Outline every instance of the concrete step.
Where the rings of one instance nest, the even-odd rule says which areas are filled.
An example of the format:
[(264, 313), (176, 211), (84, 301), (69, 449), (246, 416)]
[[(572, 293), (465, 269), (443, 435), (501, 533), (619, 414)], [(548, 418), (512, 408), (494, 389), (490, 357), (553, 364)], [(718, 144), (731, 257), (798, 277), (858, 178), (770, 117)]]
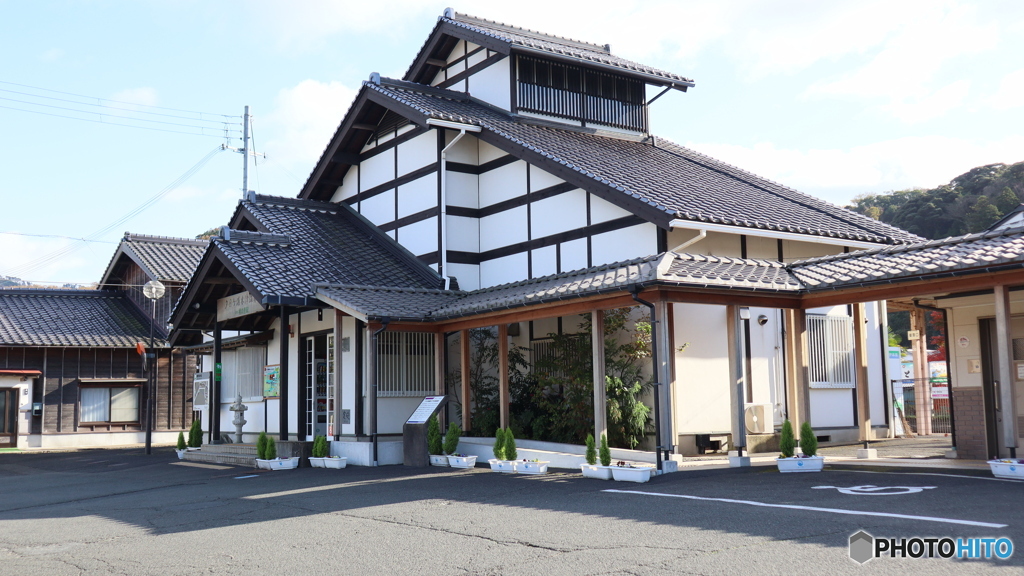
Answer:
[(257, 450), (255, 445), (247, 444), (216, 444), (214, 445), (203, 445), (201, 452), (212, 454), (229, 454), (242, 455), (254, 457), (257, 455)]
[(229, 465), (256, 468), (256, 460), (255, 455), (251, 455), (223, 452), (208, 452), (205, 448), (200, 451), (192, 451), (185, 454), (183, 459), (186, 461)]

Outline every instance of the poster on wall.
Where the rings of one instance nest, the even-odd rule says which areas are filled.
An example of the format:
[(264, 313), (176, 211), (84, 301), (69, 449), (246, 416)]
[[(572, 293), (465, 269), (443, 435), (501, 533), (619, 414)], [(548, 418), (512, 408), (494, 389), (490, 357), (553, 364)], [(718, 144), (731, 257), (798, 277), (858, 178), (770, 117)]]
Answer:
[(268, 365), (264, 366), (263, 395), (264, 398), (276, 398), (280, 396), (280, 364)]

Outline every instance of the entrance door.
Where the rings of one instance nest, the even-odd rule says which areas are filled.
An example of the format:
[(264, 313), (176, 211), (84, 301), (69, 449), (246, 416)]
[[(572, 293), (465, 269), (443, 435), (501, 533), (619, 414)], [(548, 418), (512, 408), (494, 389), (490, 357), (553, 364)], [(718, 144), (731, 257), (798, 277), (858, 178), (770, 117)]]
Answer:
[(17, 427), (18, 389), (0, 389), (0, 447), (16, 447), (17, 443), (17, 436), (18, 432)]
[(998, 429), (1000, 420), (997, 408), (999, 404), (999, 388), (994, 375), (996, 364), (994, 350), (997, 342), (995, 320), (990, 318), (980, 320), (980, 327), (982, 359), (983, 392), (988, 458), (995, 458), (999, 456), (1000, 435)]

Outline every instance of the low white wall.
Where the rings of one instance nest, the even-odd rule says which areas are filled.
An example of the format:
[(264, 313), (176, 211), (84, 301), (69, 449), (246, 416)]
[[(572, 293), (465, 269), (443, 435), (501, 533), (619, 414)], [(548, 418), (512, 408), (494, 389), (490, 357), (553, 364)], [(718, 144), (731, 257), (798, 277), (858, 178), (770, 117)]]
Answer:
[[(137, 432), (83, 433), (32, 435), (27, 438), (28, 446), (40, 448), (106, 447), (144, 445), (145, 441), (145, 431)], [(152, 445), (167, 445), (176, 444), (178, 431), (153, 431), (152, 436)]]
[[(348, 458), (347, 464), (358, 466), (372, 466), (373, 443), (366, 441), (346, 440), (330, 441), (330, 455)], [(392, 441), (378, 441), (378, 465), (401, 465), (404, 461), (403, 441)]]
[[(521, 459), (537, 459), (550, 462), (549, 468), (578, 469), (585, 463), (585, 446), (528, 440), (516, 440), (517, 456)], [(485, 463), (493, 457), (494, 437), (464, 437), (459, 440), (458, 452), (477, 456), (477, 463)], [(656, 456), (654, 452), (649, 452), (616, 448), (610, 448), (613, 462), (621, 460), (638, 463), (656, 463)], [(673, 455), (673, 459), (682, 460), (678, 455)]]

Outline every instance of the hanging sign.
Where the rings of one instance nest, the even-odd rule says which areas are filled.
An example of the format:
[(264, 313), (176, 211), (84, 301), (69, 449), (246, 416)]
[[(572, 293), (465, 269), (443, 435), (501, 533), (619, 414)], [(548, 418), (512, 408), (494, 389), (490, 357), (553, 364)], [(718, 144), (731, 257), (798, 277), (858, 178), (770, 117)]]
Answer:
[(266, 365), (264, 368), (264, 379), (263, 394), (264, 398), (276, 398), (280, 396), (280, 367), (279, 363), (274, 365)]
[(224, 321), (264, 311), (265, 307), (254, 297), (249, 292), (242, 292), (237, 294), (224, 297), (217, 300), (217, 321)]
[(915, 340), (920, 338), (920, 331), (918, 330), (909, 330), (907, 333), (907, 338), (910, 340)]
[(423, 400), (407, 421), (408, 424), (421, 424), (426, 422), (437, 409), (445, 398), (445, 396), (427, 396)]

